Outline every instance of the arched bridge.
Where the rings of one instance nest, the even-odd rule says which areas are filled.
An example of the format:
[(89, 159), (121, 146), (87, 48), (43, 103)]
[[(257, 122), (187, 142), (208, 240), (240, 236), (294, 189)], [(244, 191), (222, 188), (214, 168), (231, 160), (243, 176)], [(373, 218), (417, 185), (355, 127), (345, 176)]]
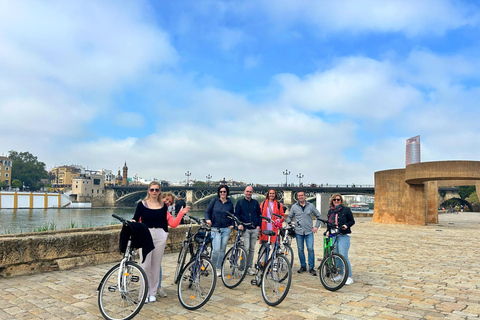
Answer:
[[(374, 186), (340, 186), (318, 187), (283, 187), (261, 186), (254, 186), (254, 194), (265, 197), (269, 189), (273, 188), (277, 191), (280, 201), (289, 206), (295, 202), (295, 194), (300, 190), (305, 190), (308, 201), (315, 199), (317, 194), (323, 194), (329, 197), (334, 193), (340, 193), (343, 195), (356, 195), (361, 194), (374, 195)], [(177, 197), (181, 197), (185, 199), (187, 203), (195, 208), (202, 208), (206, 206), (211, 199), (217, 195), (217, 186), (189, 187), (162, 187), (162, 192), (171, 192)], [(147, 193), (146, 186), (114, 186), (106, 188), (107, 203), (117, 206), (135, 206), (137, 202), (144, 198)], [(242, 194), (246, 186), (230, 187), (230, 195)]]

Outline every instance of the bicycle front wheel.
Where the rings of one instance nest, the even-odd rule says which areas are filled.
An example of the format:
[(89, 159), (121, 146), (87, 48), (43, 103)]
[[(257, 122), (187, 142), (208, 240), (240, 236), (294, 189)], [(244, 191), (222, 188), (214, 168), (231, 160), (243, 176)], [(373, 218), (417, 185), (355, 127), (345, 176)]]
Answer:
[(262, 296), (265, 302), (270, 306), (275, 306), (281, 303), (287, 295), (290, 288), (292, 279), (291, 268), (287, 259), (282, 254), (269, 260), (263, 274), (261, 288)]
[(185, 240), (182, 244), (182, 246), (178, 256), (176, 270), (175, 269), (174, 283), (177, 284), (179, 280), (181, 272), (181, 271), (183, 268), (184, 267), (188, 249), (188, 244)]
[(179, 301), (185, 309), (194, 310), (200, 308), (209, 300), (213, 293), (216, 283), (216, 271), (210, 259), (202, 257), (198, 260), (191, 260), (185, 267), (181, 274), (177, 289)]
[(226, 254), (222, 262), (221, 277), (223, 282), (226, 287), (232, 289), (239, 285), (244, 279), (246, 275), (247, 271), (247, 254), (244, 248), (237, 246), (229, 249)]
[(322, 284), (326, 289), (331, 291), (335, 291), (343, 287), (347, 280), (349, 271), (348, 264), (346, 260), (341, 254), (337, 253), (332, 253), (331, 255), (327, 256), (321, 261), (319, 269), (319, 274), (320, 280)]
[(136, 263), (132, 261), (127, 261), (122, 269), (119, 263), (110, 269), (106, 274), (99, 285), (98, 302), (99, 308), (102, 315), (105, 319), (112, 320), (125, 320), (132, 319), (135, 315), (139, 313), (145, 302), (147, 295), (148, 286), (146, 274), (142, 268)]

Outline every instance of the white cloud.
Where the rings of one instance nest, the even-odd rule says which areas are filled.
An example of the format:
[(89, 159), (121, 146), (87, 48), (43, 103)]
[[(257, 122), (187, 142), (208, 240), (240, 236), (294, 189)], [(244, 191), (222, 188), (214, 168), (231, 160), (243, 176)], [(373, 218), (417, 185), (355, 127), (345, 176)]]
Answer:
[(284, 89), (281, 101), (312, 111), (321, 111), (331, 114), (341, 114), (363, 118), (383, 119), (391, 117), (397, 114), (407, 107), (419, 101), (420, 93), (413, 87), (399, 81), (396, 69), (387, 62), (381, 62), (361, 57), (352, 57), (340, 60), (335, 66), (328, 70), (305, 76), (301, 79), (294, 75), (279, 75), (277, 79)]
[(303, 0), (281, 2), (270, 0), (263, 0), (262, 4), (275, 23), (282, 25), (289, 25), (295, 23), (303, 23), (315, 26), (320, 33), (342, 32), (353, 33), (378, 32), (401, 32), (410, 36), (425, 35), (440, 35), (450, 30), (472, 25), (478, 25), (480, 16), (476, 12), (472, 13), (469, 5), (463, 2), (443, 0), (426, 0), (422, 1), (410, 0), (385, 1), (379, 0), (368, 0), (364, 1), (348, 0), (331, 1)]

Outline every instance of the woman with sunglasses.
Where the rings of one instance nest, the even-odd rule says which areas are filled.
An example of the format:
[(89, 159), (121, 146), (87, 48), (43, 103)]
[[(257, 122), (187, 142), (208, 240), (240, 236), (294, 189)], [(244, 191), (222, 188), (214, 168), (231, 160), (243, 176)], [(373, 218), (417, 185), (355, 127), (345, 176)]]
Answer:
[[(331, 209), (328, 212), (328, 222), (337, 226), (338, 226), (337, 244), (334, 250), (344, 256), (347, 261), (349, 269), (349, 272), (347, 280), (345, 284), (349, 285), (353, 284), (352, 271), (351, 265), (348, 257), (348, 253), (350, 245), (351, 228), (355, 223), (353, 215), (350, 208), (344, 206), (343, 198), (340, 194), (336, 193), (332, 195), (329, 201)], [(329, 234), (330, 228), (327, 228), (327, 235)]]
[(217, 195), (209, 204), (205, 212), (205, 219), (208, 225), (212, 226), (212, 258), (211, 256), (212, 264), (217, 268), (217, 276), (221, 276), (221, 267), (223, 259), (225, 255), (227, 245), (231, 231), (234, 225), (234, 221), (228, 217), (227, 212), (234, 213), (234, 207), (232, 201), (228, 197), (229, 193), (229, 189), (227, 185), (220, 185), (217, 190)]
[(178, 226), (184, 214), (189, 213), (189, 206), (182, 208), (175, 219), (168, 210), (168, 204), (161, 200), (161, 195), (160, 184), (156, 181), (152, 181), (149, 185), (147, 195), (144, 200), (138, 203), (134, 216), (132, 221), (140, 221), (148, 227), (155, 247), (151, 252), (146, 255), (144, 262), (142, 252), (140, 248), (140, 261), (143, 261), (140, 265), (144, 270), (147, 276), (148, 283), (147, 302), (152, 302), (156, 301), (155, 295), (159, 284), (159, 273), (168, 235), (168, 227), (174, 228)]

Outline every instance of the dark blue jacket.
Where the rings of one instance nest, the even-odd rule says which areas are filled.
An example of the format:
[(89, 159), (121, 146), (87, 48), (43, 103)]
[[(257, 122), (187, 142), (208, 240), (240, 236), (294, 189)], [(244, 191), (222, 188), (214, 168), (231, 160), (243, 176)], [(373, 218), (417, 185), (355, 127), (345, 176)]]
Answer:
[(240, 221), (247, 223), (251, 222), (253, 224), (245, 226), (245, 228), (250, 229), (254, 229), (261, 226), (261, 219), (260, 217), (261, 213), (260, 206), (257, 200), (253, 199), (248, 201), (244, 198), (237, 202), (235, 209), (235, 214)]
[(233, 204), (227, 196), (227, 200), (224, 204), (217, 195), (209, 204), (205, 212), (205, 220), (211, 220), (212, 224), (212, 227), (221, 228), (225, 228), (234, 225), (234, 221), (227, 216), (226, 212), (234, 213), (234, 209)]

